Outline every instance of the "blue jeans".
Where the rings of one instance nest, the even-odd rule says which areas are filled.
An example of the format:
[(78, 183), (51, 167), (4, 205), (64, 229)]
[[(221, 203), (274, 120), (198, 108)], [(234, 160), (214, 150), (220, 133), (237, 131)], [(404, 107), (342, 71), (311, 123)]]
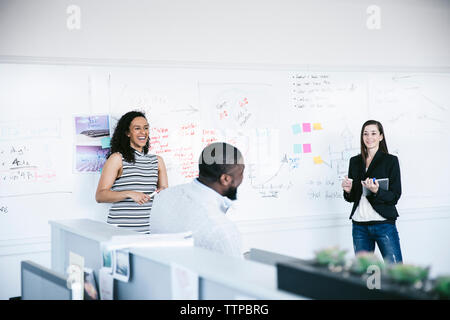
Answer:
[(388, 263), (402, 263), (402, 256), (400, 246), (400, 242), (396, 225), (387, 223), (370, 225), (358, 225), (353, 223), (352, 233), (353, 239), (353, 243), (355, 254), (362, 251), (373, 252), (375, 251), (375, 243), (377, 244), (385, 262)]

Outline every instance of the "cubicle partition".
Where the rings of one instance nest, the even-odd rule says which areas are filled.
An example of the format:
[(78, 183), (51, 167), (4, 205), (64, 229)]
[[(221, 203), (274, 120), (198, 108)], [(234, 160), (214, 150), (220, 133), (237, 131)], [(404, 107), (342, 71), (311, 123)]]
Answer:
[(72, 297), (71, 289), (68, 288), (67, 283), (67, 278), (64, 274), (56, 272), (31, 261), (21, 261), (21, 300), (70, 300)]
[[(303, 299), (303, 297), (277, 289), (277, 276), (275, 267), (252, 261), (227, 256), (208, 250), (196, 247), (154, 247), (150, 248), (130, 248), (130, 277), (128, 282), (114, 280), (114, 299), (172, 299), (171, 268), (173, 264), (186, 268), (199, 276), (199, 299), (216, 300), (251, 299), (280, 300)], [(119, 229), (105, 223), (86, 219), (75, 219), (77, 220), (50, 221), (52, 232), (52, 269), (59, 272), (64, 272), (69, 265), (69, 253), (73, 252), (84, 257), (85, 266), (93, 269), (97, 278), (99, 269), (101, 265), (101, 256), (100, 243), (110, 240), (114, 236), (137, 235), (133, 232)]]

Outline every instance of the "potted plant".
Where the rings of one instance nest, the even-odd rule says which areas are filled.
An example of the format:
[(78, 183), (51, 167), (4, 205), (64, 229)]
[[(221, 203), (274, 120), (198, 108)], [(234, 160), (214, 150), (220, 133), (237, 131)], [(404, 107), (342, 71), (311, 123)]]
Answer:
[(346, 263), (345, 256), (348, 250), (343, 250), (338, 247), (331, 247), (329, 248), (322, 249), (315, 252), (315, 257), (314, 262), (319, 265), (328, 267), (328, 269), (334, 272), (338, 272), (342, 271), (343, 267)]
[(422, 267), (410, 264), (395, 264), (388, 267), (387, 273), (392, 282), (397, 283), (403, 285), (412, 286), (417, 289), (422, 289), (428, 277), (429, 273), (429, 267)]
[(385, 269), (385, 265), (383, 261), (378, 258), (374, 253), (368, 252), (359, 252), (351, 262), (348, 268), (349, 271), (353, 273), (358, 275), (362, 275), (366, 274), (370, 266), (377, 266), (381, 271)]
[(440, 276), (435, 279), (432, 291), (435, 295), (436, 294), (439, 299), (443, 299), (450, 300), (450, 276)]

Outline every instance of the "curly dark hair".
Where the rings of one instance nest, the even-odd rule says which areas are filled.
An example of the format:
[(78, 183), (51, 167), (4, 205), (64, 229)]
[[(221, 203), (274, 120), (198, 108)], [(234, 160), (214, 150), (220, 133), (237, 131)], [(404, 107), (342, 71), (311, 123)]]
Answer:
[[(146, 118), (144, 112), (138, 111), (130, 111), (122, 116), (118, 122), (115, 128), (113, 135), (111, 139), (111, 148), (108, 157), (114, 153), (117, 152), (121, 153), (123, 157), (127, 162), (134, 163), (135, 161), (135, 156), (134, 149), (130, 145), (130, 139), (127, 135), (130, 125), (134, 118), (138, 117), (142, 117)], [(143, 149), (144, 154), (147, 154), (149, 149), (149, 139)]]

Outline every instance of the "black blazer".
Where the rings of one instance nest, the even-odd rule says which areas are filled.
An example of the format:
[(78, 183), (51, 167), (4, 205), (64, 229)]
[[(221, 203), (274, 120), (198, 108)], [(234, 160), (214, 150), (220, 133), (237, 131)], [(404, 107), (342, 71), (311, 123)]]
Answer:
[(352, 188), (349, 194), (344, 191), (344, 197), (346, 201), (354, 203), (349, 219), (351, 219), (358, 205), (362, 195), (362, 186), (361, 181), (369, 177), (378, 179), (389, 178), (389, 190), (384, 190), (380, 188), (376, 194), (367, 196), (367, 199), (375, 211), (386, 219), (395, 221), (399, 215), (395, 206), (401, 195), (401, 183), (399, 162), (396, 156), (384, 153), (379, 149), (376, 153), (366, 173), (365, 166), (361, 155), (354, 156), (350, 160), (348, 176), (353, 180)]

